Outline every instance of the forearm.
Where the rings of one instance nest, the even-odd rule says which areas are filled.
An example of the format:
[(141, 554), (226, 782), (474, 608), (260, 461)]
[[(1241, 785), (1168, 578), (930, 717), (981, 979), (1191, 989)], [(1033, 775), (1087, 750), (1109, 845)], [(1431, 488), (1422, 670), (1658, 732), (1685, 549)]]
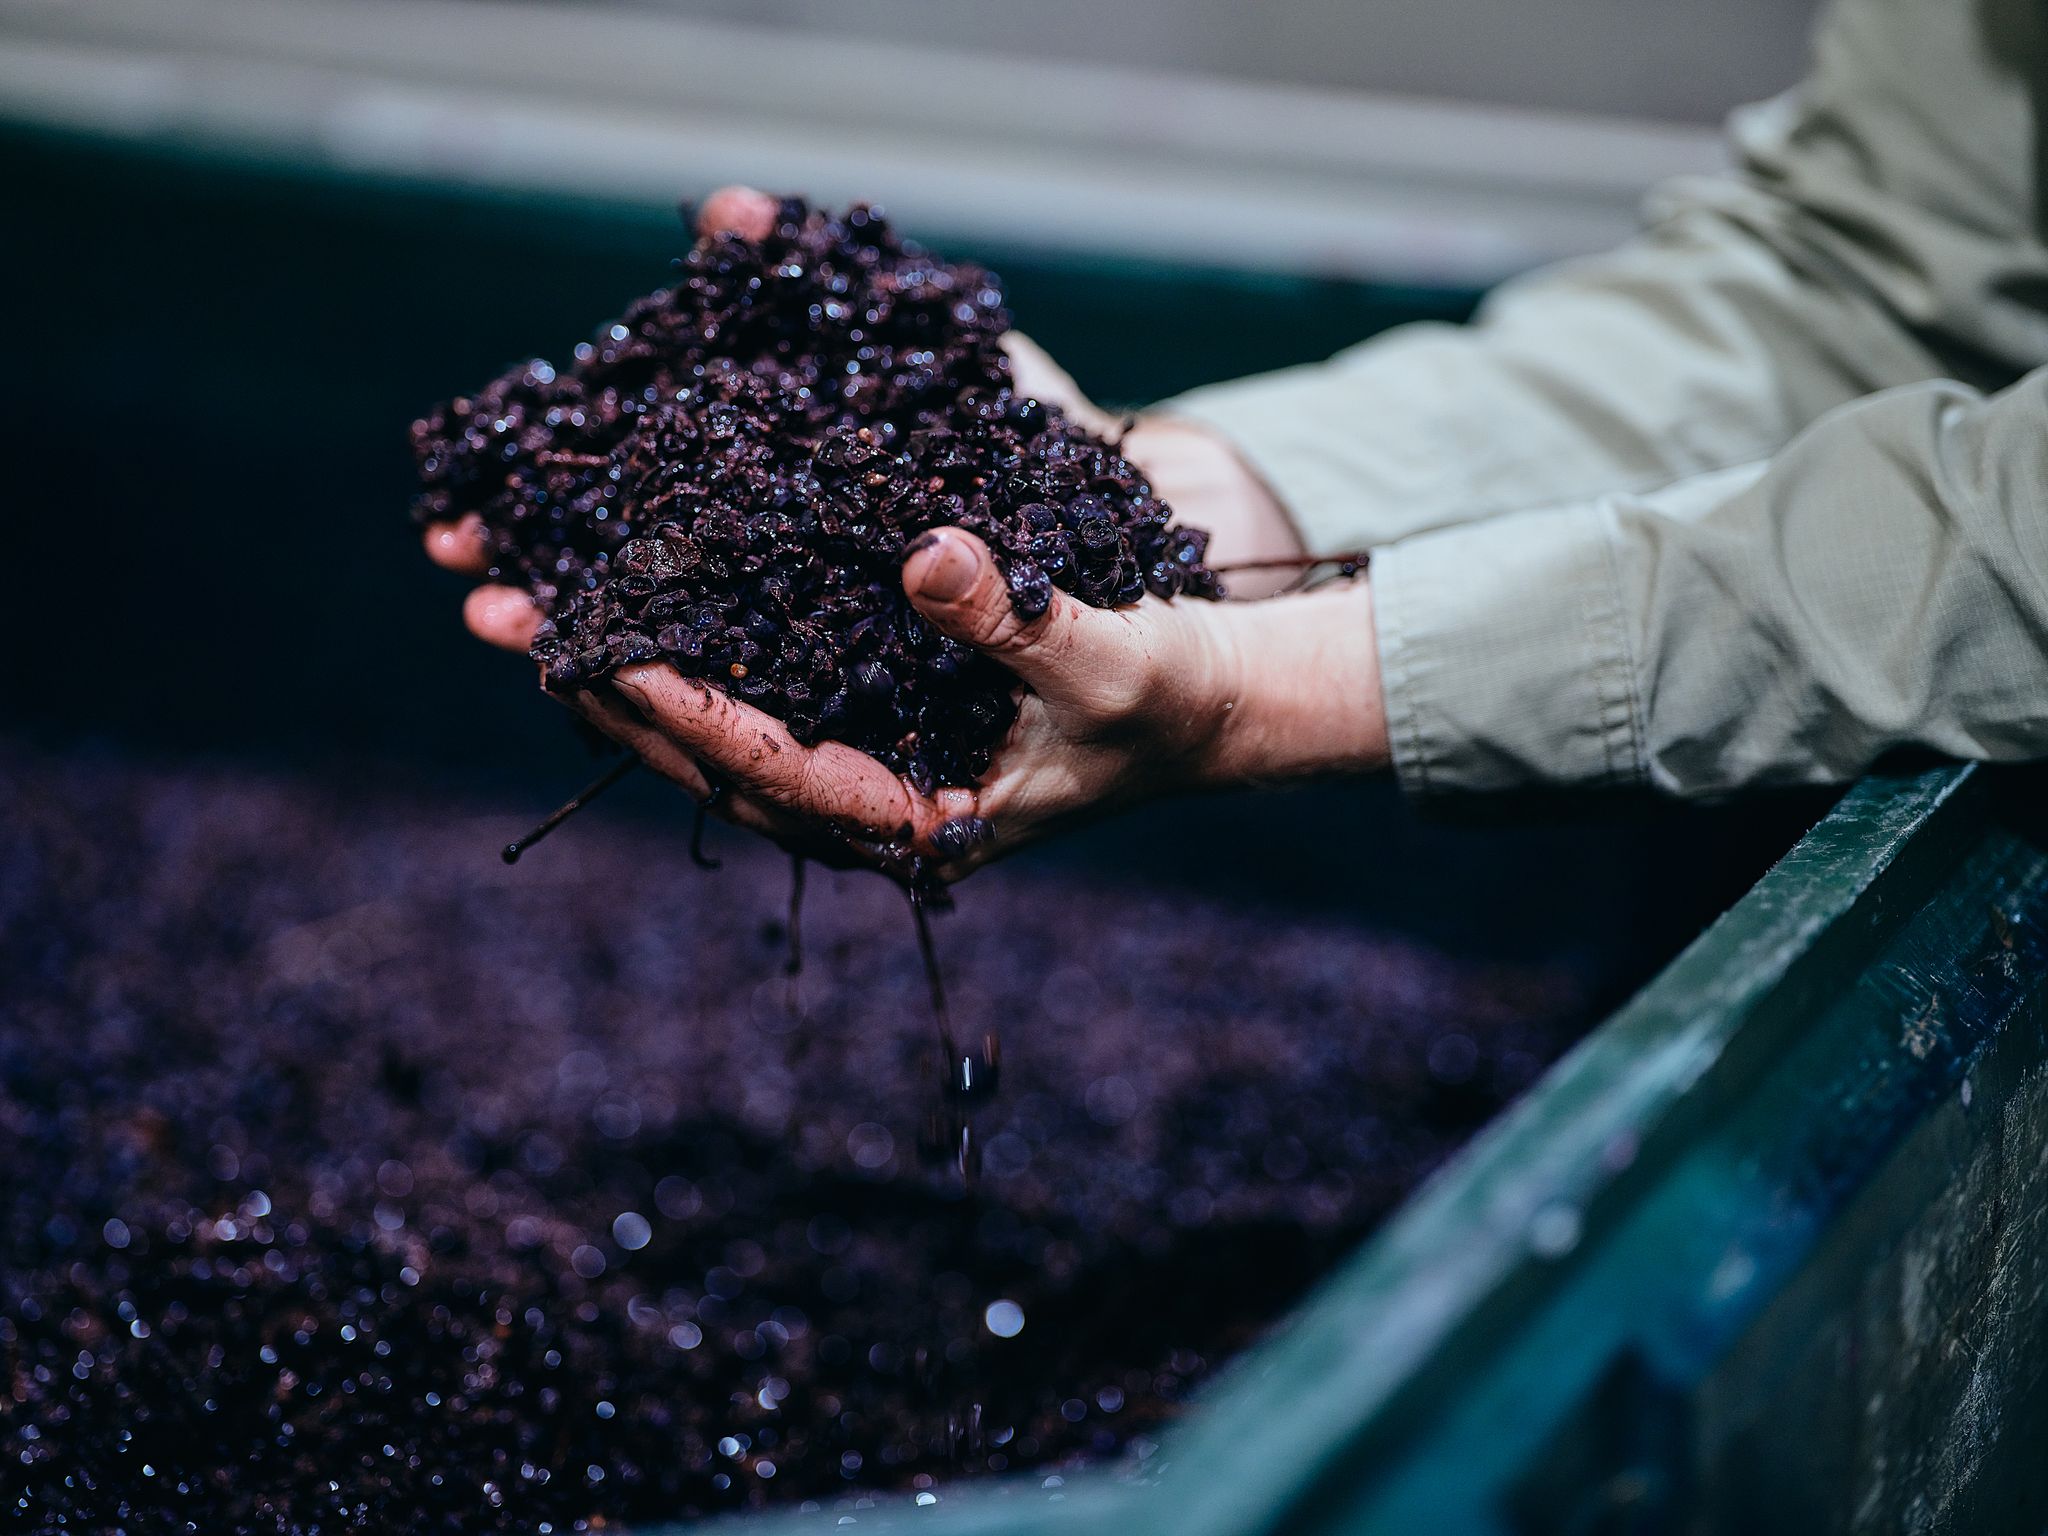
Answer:
[(1654, 786), (1705, 793), (1755, 783), (1842, 782), (1897, 748), (1918, 748), (1960, 758), (2006, 760), (2048, 755), (2048, 370), (1988, 399), (1954, 383), (1914, 386), (1841, 410), (1802, 436), (1752, 488), (1686, 522), (1633, 512), (1617, 520), (1617, 570), (1643, 669), (1646, 769)]

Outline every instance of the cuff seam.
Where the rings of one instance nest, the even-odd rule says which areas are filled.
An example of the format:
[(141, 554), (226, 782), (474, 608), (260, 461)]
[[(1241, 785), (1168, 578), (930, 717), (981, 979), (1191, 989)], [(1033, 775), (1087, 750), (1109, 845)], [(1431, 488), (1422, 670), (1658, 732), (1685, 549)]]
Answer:
[(1427, 757), (1422, 743), (1419, 713), (1410, 706), (1409, 647), (1400, 603), (1383, 603), (1376, 593), (1375, 612), (1379, 620), (1383, 703), (1389, 726), (1389, 745), (1398, 777), (1412, 793), (1425, 794), (1430, 789)]
[(1625, 581), (1626, 555), (1609, 505), (1550, 510), (1494, 525), (1433, 532), (1385, 547), (1376, 563), (1375, 600), (1389, 746), (1402, 787), (1417, 796), (1536, 783), (1618, 786), (1648, 781), (1647, 720)]
[(1604, 510), (1596, 516), (1593, 534), (1599, 543), (1606, 582), (1603, 590), (1594, 595), (1587, 617), (1596, 659), (1596, 687), (1601, 715), (1602, 743), (1611, 782), (1638, 783), (1645, 779), (1644, 725), (1636, 659), (1624, 611), (1620, 565), (1611, 518)]

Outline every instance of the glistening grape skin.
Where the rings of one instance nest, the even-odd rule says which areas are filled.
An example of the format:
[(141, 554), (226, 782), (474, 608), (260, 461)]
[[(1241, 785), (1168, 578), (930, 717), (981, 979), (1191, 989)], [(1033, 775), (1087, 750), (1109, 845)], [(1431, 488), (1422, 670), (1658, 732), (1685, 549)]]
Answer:
[(800, 742), (840, 739), (874, 755), (920, 788), (977, 782), (1014, 717), (1014, 679), (998, 665), (938, 633), (910, 607), (899, 581), (906, 546), (934, 526), (963, 526), (989, 543), (1022, 617), (1042, 615), (1057, 587), (1094, 606), (1127, 606), (1144, 595), (1220, 597), (1202, 531), (1176, 526), (1139, 469), (1055, 407), (1017, 393), (999, 338), (1010, 324), (997, 279), (976, 267), (937, 262), (864, 206), (835, 217), (788, 200), (766, 239), (707, 236), (680, 260), (676, 283), (636, 301), (561, 368), (535, 359), (413, 424), (423, 522), (480, 515), (498, 578), (526, 585), (546, 616), (532, 649), (552, 690), (577, 690), (630, 663), (662, 660), (784, 720)]

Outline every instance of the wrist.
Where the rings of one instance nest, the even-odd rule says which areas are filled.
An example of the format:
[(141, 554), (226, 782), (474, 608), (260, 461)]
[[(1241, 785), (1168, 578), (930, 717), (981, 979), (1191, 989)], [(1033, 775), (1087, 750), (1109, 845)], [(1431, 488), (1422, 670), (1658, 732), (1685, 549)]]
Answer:
[(1223, 634), (1223, 722), (1204, 766), (1204, 781), (1219, 787), (1378, 771), (1388, 766), (1391, 758), (1370, 584), (1362, 579), (1334, 582), (1309, 593), (1219, 608), (1217, 615)]

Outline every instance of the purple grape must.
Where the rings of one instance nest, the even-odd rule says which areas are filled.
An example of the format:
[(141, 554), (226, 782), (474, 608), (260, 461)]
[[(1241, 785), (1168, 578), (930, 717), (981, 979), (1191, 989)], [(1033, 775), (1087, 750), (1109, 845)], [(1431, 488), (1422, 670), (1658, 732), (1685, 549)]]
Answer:
[(783, 720), (799, 741), (844, 740), (901, 772), (919, 789), (978, 781), (1015, 715), (1014, 678), (997, 664), (935, 631), (906, 601), (898, 576), (906, 546), (926, 529), (962, 526), (989, 543), (1021, 616), (1044, 613), (1055, 587), (1097, 607), (1130, 605), (1145, 595), (1221, 597), (1202, 531), (1176, 526), (1138, 468), (1053, 406), (1017, 393), (1000, 338), (1010, 323), (996, 278), (976, 267), (939, 263), (862, 205), (835, 217), (788, 199), (764, 240), (709, 235), (680, 260), (677, 283), (636, 301), (560, 369), (536, 358), (413, 424), (422, 522), (480, 516), (497, 577), (527, 586), (545, 614), (532, 651), (551, 690), (579, 690), (634, 662), (663, 661)]
[(1002, 868), (948, 924), (960, 977), (949, 1000), (963, 1040), (1001, 1022), (1031, 1046), (1003, 1060), (1003, 1094), (979, 1113), (988, 1166), (974, 1195), (918, 1160), (929, 1048), (922, 968), (886, 883), (819, 873), (805, 938), (818, 959), (799, 1020), (788, 1008), (775, 848), (735, 839), (721, 883), (688, 879), (688, 830), (593, 820), (565, 855), (513, 877), (478, 845), (481, 827), (511, 827), (505, 801), (217, 767), (145, 767), (90, 751), (40, 752), (0, 736), (0, 795), (13, 811), (0, 874), (0, 1532), (232, 1536), (566, 1536), (811, 1499), (830, 1526), (872, 1493), (1143, 1453), (1217, 1363), (1241, 1349), (1580, 1032), (1587, 984), (1567, 966), (1475, 966), (1337, 915), (1281, 911), (1143, 881)]

